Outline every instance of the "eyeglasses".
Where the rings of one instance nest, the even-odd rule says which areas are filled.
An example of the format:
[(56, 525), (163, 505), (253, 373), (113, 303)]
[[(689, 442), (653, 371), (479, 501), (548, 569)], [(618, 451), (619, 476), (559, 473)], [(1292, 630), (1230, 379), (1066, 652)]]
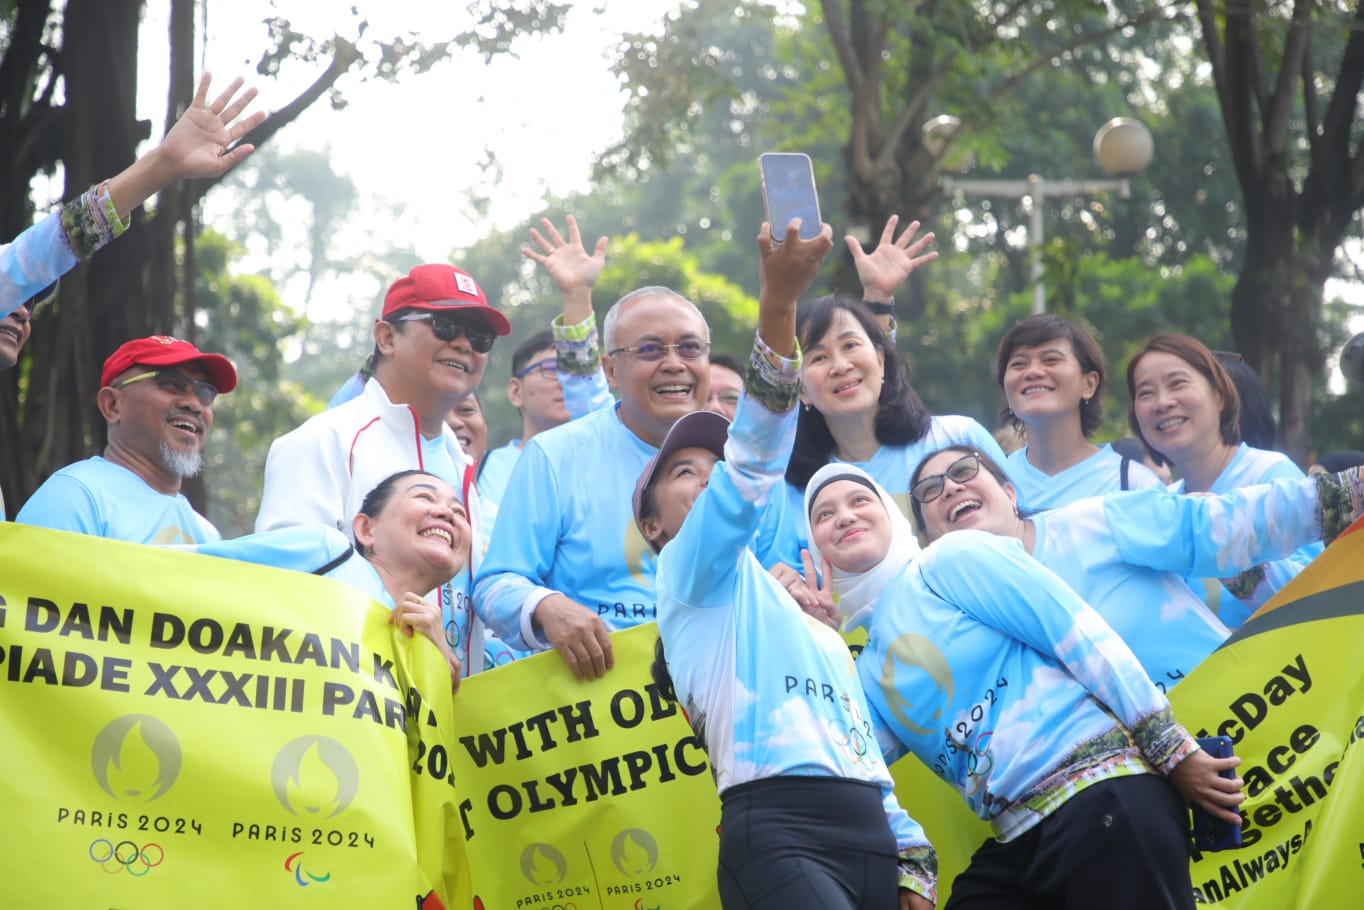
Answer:
[(424, 313), (401, 316), (397, 321), (401, 322), (418, 321), (429, 321), (435, 338), (443, 342), (452, 342), (462, 335), (467, 338), (471, 348), (478, 353), (489, 353), (496, 338), (496, 333), (479, 318), (455, 317)]
[(550, 357), (524, 367), (519, 371), (515, 373), (513, 378), (522, 378), (533, 372), (537, 372), (546, 377), (554, 377), (557, 373), (557, 358)]
[(710, 346), (709, 342), (690, 339), (673, 344), (646, 341), (632, 347), (622, 347), (608, 351), (608, 355), (612, 356), (623, 353), (631, 354), (644, 362), (656, 362), (662, 360), (669, 350), (675, 350), (680, 358), (687, 360), (694, 360), (706, 355)]
[(930, 503), (941, 496), (945, 487), (945, 480), (950, 478), (955, 483), (962, 484), (977, 476), (982, 465), (977, 454), (969, 453), (951, 463), (945, 472), (921, 478), (911, 487), (910, 494), (920, 504)]
[(1219, 351), (1210, 352), (1220, 361), (1244, 362), (1243, 355), (1237, 352)]
[(160, 390), (175, 396), (182, 396), (192, 389), (196, 398), (205, 406), (212, 406), (219, 393), (218, 389), (209, 381), (193, 379), (176, 370), (155, 370), (128, 378), (112, 385), (112, 388), (119, 389), (142, 380), (152, 379)]

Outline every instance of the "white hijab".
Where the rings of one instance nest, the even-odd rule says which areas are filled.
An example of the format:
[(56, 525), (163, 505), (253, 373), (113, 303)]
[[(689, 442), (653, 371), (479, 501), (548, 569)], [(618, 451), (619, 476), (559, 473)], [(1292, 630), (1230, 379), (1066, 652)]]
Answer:
[(905, 517), (888, 492), (866, 472), (853, 464), (831, 463), (821, 468), (810, 478), (805, 490), (803, 518), (810, 552), (817, 568), (822, 568), (823, 555), (815, 543), (811, 531), (809, 517), (814, 497), (831, 479), (841, 478), (862, 478), (877, 494), (889, 517), (891, 532), (891, 541), (885, 558), (871, 569), (861, 572), (846, 572), (831, 565), (834, 599), (844, 617), (844, 630), (850, 630), (867, 623), (883, 589), (921, 550), (909, 520)]

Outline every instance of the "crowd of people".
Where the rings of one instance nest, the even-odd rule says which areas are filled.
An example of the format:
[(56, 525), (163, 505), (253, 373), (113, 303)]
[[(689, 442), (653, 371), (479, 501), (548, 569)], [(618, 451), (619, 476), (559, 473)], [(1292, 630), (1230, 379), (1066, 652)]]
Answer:
[[(324, 410), (270, 445), (255, 533), (226, 542), (180, 491), (199, 470), (216, 399), (237, 384), (230, 360), (165, 334), (129, 340), (107, 357), (95, 396), (108, 430), (104, 452), (52, 474), (24, 504), (15, 522), (329, 575), (370, 593), (407, 632), (427, 635), (449, 663), (452, 681), (551, 649), (584, 681), (613, 671), (612, 632), (656, 621), (660, 643), (653, 669), (707, 748), (722, 806), (717, 887), (725, 907), (932, 907), (937, 889), (934, 849), (894, 794), (886, 762), (909, 752), (952, 786), (995, 833), (952, 884), (951, 907), (1191, 907), (1187, 805), (1239, 825), (1238, 758), (1211, 758), (1178, 722), (1165, 695), (1364, 510), (1360, 468), (1337, 463), (1310, 478), (1273, 447), (1273, 425), (1252, 370), (1182, 334), (1156, 335), (1126, 365), (1131, 438), (1098, 445), (1107, 367), (1098, 340), (1076, 322), (1035, 315), (1005, 333), (996, 364), (1005, 424), (1025, 442), (1006, 453), (989, 429), (968, 416), (934, 414), (914, 390), (895, 339), (894, 294), (914, 270), (933, 260), (932, 236), (892, 218), (870, 252), (848, 237), (861, 291), (801, 302), (834, 245), (831, 228), (801, 240), (797, 224), (764, 226), (755, 244), (761, 293), (753, 348), (741, 359), (712, 350), (705, 313), (669, 287), (640, 287), (612, 303), (598, 331), (592, 293), (606, 260), (606, 237), (587, 247), (572, 215), (560, 228), (546, 218), (522, 251), (553, 279), (564, 310), (515, 349), (506, 391), (522, 422), (519, 437), (493, 447), (477, 398), (492, 347), (514, 329), (470, 272), (449, 264), (424, 264), (393, 280), (375, 321), (373, 353)], [(252, 150), (240, 141), (263, 115), (241, 117), (254, 94), (236, 82), (210, 103), (206, 75), (190, 108), (153, 151), (0, 249), (0, 370), (15, 365), (33, 314), (62, 273), (122, 233), (131, 210), (173, 180), (220, 175)], [(868, 642), (855, 662), (839, 631), (865, 628)]]

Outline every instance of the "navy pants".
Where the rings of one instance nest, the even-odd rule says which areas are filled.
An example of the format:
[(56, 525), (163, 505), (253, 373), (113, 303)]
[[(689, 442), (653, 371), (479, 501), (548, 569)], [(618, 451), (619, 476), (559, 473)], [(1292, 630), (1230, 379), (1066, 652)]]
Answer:
[(1189, 817), (1184, 802), (1168, 779), (1152, 773), (1106, 780), (1083, 790), (1042, 822), (1008, 844), (990, 840), (975, 852), (968, 868), (953, 881), (946, 910), (1031, 910), (1076, 908), (1114, 910), (1191, 910), (1194, 906), (1189, 868)]
[(759, 908), (774, 910), (865, 908), (889, 910), (898, 906), (896, 845), (885, 814), (880, 788), (872, 784), (840, 778), (785, 776), (739, 784), (723, 793), (717, 879), (724, 910)]

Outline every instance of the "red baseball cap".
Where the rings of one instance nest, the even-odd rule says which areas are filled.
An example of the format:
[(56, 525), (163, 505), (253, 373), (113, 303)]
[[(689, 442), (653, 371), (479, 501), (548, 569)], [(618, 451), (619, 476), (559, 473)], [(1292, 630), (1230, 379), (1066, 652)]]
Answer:
[(237, 386), (237, 373), (231, 361), (221, 355), (201, 352), (191, 343), (165, 335), (155, 335), (125, 342), (105, 361), (101, 377), (101, 387), (109, 386), (116, 377), (133, 366), (162, 367), (194, 362), (202, 365), (210, 381), (220, 393), (230, 392)]
[(468, 273), (456, 267), (440, 264), (424, 264), (415, 267), (405, 276), (394, 282), (386, 294), (381, 318), (386, 318), (397, 310), (412, 309), (439, 312), (461, 309), (481, 314), (498, 336), (507, 336), (511, 330), (510, 323), (501, 312), (489, 305), (482, 289)]

